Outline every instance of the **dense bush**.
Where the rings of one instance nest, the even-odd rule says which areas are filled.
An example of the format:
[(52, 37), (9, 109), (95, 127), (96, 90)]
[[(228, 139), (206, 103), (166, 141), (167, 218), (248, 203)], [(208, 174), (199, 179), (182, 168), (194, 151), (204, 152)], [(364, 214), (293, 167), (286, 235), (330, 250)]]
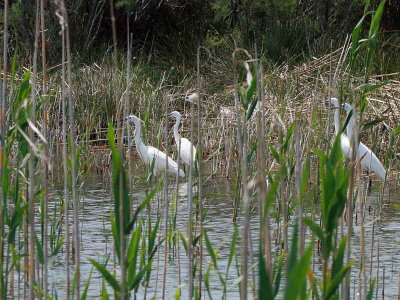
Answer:
[[(127, 25), (129, 20), (130, 31), (133, 35), (135, 48), (145, 50), (141, 53), (149, 53), (148, 48), (153, 53), (164, 56), (171, 55), (171, 59), (177, 61), (193, 56), (195, 48), (209, 35), (224, 35), (232, 37), (239, 46), (250, 48), (256, 43), (263, 54), (276, 61), (286, 59), (301, 54), (315, 53), (315, 49), (324, 52), (331, 44), (331, 40), (339, 42), (344, 33), (349, 33), (363, 13), (365, 3), (361, 0), (352, 1), (344, 0), (312, 0), (308, 1), (282, 0), (174, 0), (167, 1), (156, 0), (115, 0), (118, 42), (120, 47), (126, 47)], [(72, 0), (67, 2), (74, 51), (86, 59), (95, 58), (111, 50), (112, 37), (109, 10), (109, 2), (105, 0)], [(13, 0), (10, 5), (10, 32), (13, 49), (18, 49), (27, 57), (33, 44), (34, 12), (34, 0), (21, 2)], [(47, 45), (50, 59), (59, 59), (60, 50), (59, 25), (55, 12), (59, 8), (55, 2), (46, 1)], [(385, 30), (391, 31), (400, 29), (400, 1), (388, 1), (382, 22)], [(378, 1), (372, 1), (375, 6)]]

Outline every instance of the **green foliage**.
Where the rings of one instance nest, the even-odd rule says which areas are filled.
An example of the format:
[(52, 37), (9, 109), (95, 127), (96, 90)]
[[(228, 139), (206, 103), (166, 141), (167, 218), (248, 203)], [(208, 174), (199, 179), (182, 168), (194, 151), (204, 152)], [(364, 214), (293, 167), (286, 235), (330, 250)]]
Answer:
[[(156, 245), (156, 238), (161, 218), (158, 218), (152, 231), (149, 223), (149, 232), (142, 230), (142, 221), (139, 220), (139, 214), (144, 208), (149, 206), (151, 200), (155, 195), (160, 186), (159, 185), (152, 189), (143, 202), (139, 204), (134, 212), (132, 217), (130, 213), (131, 207), (131, 203), (127, 181), (121, 158), (115, 144), (114, 128), (110, 124), (108, 132), (108, 140), (112, 151), (113, 185), (115, 201), (114, 210), (114, 217), (111, 222), (115, 248), (118, 257), (121, 263), (121, 255), (120, 251), (121, 243), (121, 236), (125, 239), (132, 233), (130, 240), (124, 252), (125, 264), (124, 269), (126, 281), (122, 284), (107, 270), (106, 266), (99, 263), (92, 259), (90, 261), (102, 275), (105, 280), (113, 289), (116, 294), (121, 293), (121, 287), (125, 287), (125, 294), (133, 290), (137, 292), (139, 288), (140, 284), (143, 280), (149, 281), (150, 277), (153, 258), (159, 246), (164, 241), (165, 237)], [(122, 202), (124, 213), (121, 219), (120, 214), (120, 201), (119, 197), (122, 197)], [(103, 290), (102, 295), (103, 299), (107, 299), (108, 295), (103, 284)], [(123, 222), (123, 234), (119, 229), (119, 222)], [(148, 233), (147, 238), (148, 240), (146, 245), (146, 237), (143, 232)], [(142, 254), (147, 253), (147, 258)]]
[(339, 286), (348, 271), (350, 270), (351, 264), (344, 266), (343, 262), (346, 244), (346, 237), (341, 242), (337, 248), (335, 238), (337, 231), (339, 221), (343, 213), (347, 197), (347, 190), (349, 178), (349, 172), (344, 166), (340, 142), (340, 133), (336, 138), (330, 153), (326, 155), (320, 151), (314, 151), (319, 155), (320, 165), (321, 205), (321, 210), (322, 228), (308, 218), (304, 218), (304, 222), (321, 241), (322, 245), (322, 254), (324, 262), (324, 272), (327, 273), (327, 265), (332, 255), (332, 272), (329, 274), (324, 274), (323, 281), (323, 289), (322, 298), (327, 300), (335, 297)]
[(261, 245), (258, 258), (259, 260), (258, 266), (259, 268), (259, 290), (258, 299), (263, 300), (272, 299), (276, 298), (273, 292), (273, 289), (270, 283), (271, 282), (266, 269), (265, 259), (261, 250)]
[(87, 259), (96, 267), (96, 268), (101, 274), (102, 276), (107, 282), (114, 290), (115, 292), (120, 291), (120, 285), (114, 275), (113, 275), (105, 268), (107, 267), (90, 258)]
[(44, 263), (44, 253), (43, 246), (41, 242), (36, 233), (34, 233), (35, 247), (36, 245), (37, 254), (37, 258), (39, 263), (42, 264)]
[(370, 286), (366, 299), (368, 300), (372, 300), (373, 298), (373, 293), (376, 281), (376, 278), (374, 278), (371, 282)]
[[(131, 199), (129, 194), (126, 173), (123, 167), (119, 152), (116, 147), (115, 142), (114, 130), (112, 126), (113, 125), (109, 125), (108, 132), (108, 139), (112, 153), (113, 179), (114, 203), (114, 209), (115, 225), (113, 226), (114, 240), (116, 241), (117, 251), (116, 251), (119, 258), (120, 258), (120, 235), (121, 237), (120, 228), (120, 222), (122, 222), (122, 226), (124, 229), (124, 234), (129, 234), (126, 230), (133, 227), (130, 224)], [(120, 211), (120, 204), (124, 205), (123, 206)], [(121, 210), (123, 213), (122, 217), (120, 214)], [(120, 197), (122, 197), (122, 203), (121, 202)]]
[(88, 279), (85, 285), (85, 287), (82, 294), (81, 295), (80, 300), (86, 300), (89, 287), (90, 284), (93, 271), (93, 266), (90, 271)]
[(210, 285), (209, 281), (212, 268), (217, 272), (223, 291), (222, 299), (226, 299), (227, 295), (226, 296), (227, 291), (228, 277), (229, 272), (233, 259), (236, 255), (236, 249), (238, 241), (238, 236), (239, 234), (237, 226), (235, 225), (230, 246), (230, 250), (228, 259), (228, 263), (224, 274), (220, 269), (218, 262), (218, 249), (214, 249), (208, 236), (206, 231), (205, 233), (204, 231), (205, 243), (207, 251), (211, 258), (212, 263), (209, 264), (207, 268), (204, 280), (207, 292), (210, 299), (214, 299), (212, 297)]
[[(365, 70), (365, 83), (364, 92), (371, 91), (379, 87), (379, 85), (373, 86), (368, 85), (368, 79), (370, 75), (372, 68), (372, 64), (373, 58), (377, 50), (378, 41), (379, 35), (380, 24), (382, 19), (383, 10), (387, 0), (382, 0), (375, 11), (369, 10), (369, 1), (366, 3), (363, 15), (357, 24), (354, 28), (352, 34), (352, 44), (350, 54), (350, 66), (353, 72), (357, 62), (363, 59), (363, 70)], [(371, 20), (368, 34), (367, 38), (361, 38), (363, 24), (369, 15), (371, 15)], [(366, 52), (361, 52), (364, 48)]]
[(304, 293), (306, 286), (307, 271), (308, 271), (312, 254), (313, 248), (311, 244), (305, 251), (303, 255), (299, 258), (297, 258), (298, 246), (298, 225), (296, 222), (294, 229), (292, 237), (292, 245), (291, 247), (287, 265), (287, 282), (285, 290), (285, 295), (284, 299), (304, 299)]

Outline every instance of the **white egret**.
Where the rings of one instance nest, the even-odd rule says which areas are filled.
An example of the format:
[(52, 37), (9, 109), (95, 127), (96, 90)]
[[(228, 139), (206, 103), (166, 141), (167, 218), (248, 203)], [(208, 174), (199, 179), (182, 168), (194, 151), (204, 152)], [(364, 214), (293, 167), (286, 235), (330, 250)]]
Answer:
[[(376, 173), (385, 181), (386, 175), (386, 171), (382, 164), (373, 152), (366, 146), (360, 142), (358, 148), (357, 159), (365, 169), (372, 171)], [(347, 157), (351, 158), (351, 148), (350, 139), (352, 134), (354, 130), (353, 125), (353, 117), (351, 117), (347, 126), (347, 135), (342, 133), (340, 137), (341, 141), (341, 145), (342, 151)], [(339, 101), (335, 98), (331, 98), (330, 103), (335, 106), (334, 120), (335, 130), (336, 136), (339, 132), (340, 128), (340, 116)], [(344, 103), (344, 108), (349, 114), (352, 109), (351, 105)]]
[[(358, 158), (361, 164), (364, 168), (372, 171), (379, 175), (384, 181), (386, 177), (386, 171), (379, 159), (376, 156), (366, 145), (359, 141), (358, 152)], [(354, 130), (353, 126), (357, 126), (353, 116), (351, 116), (348, 124), (346, 129), (347, 137), (351, 140)], [(344, 108), (348, 115), (354, 109), (349, 103), (344, 103)]]
[[(188, 166), (190, 166), (191, 158), (191, 149), (193, 146), (192, 158), (192, 162), (195, 162), (196, 154), (196, 149), (193, 145), (188, 139), (184, 138), (181, 137), (178, 131), (178, 128), (180, 124), (181, 120), (181, 114), (177, 111), (173, 111), (167, 116), (172, 117), (174, 117), (176, 121), (174, 127), (173, 125), (174, 137), (177, 146), (178, 152), (180, 155), (181, 160)], [(180, 151), (179, 149), (180, 146)]]
[(133, 115), (127, 117), (127, 122), (133, 122), (135, 126), (135, 137), (134, 137), (137, 150), (140, 156), (147, 166), (151, 166), (154, 161), (154, 166), (152, 172), (156, 176), (160, 173), (164, 172), (166, 168), (166, 161), (168, 157), (168, 174), (173, 175), (179, 174), (180, 177), (185, 177), (185, 174), (183, 170), (179, 169), (177, 164), (172, 158), (168, 156), (163, 152), (154, 147), (150, 146), (146, 146), (143, 142), (141, 136), (141, 123), (144, 121)]
[(187, 97), (186, 96), (186, 101), (196, 104), (198, 104), (199, 96), (200, 95), (196, 92), (194, 93), (193, 93)]

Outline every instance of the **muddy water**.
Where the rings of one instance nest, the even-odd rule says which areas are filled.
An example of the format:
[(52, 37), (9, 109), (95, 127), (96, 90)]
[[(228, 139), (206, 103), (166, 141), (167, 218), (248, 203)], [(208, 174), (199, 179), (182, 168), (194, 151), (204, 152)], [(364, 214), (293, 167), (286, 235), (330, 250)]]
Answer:
[[(109, 178), (93, 174), (88, 179), (82, 192), (81, 226), (82, 256), (81, 276), (82, 280), (82, 290), (92, 267), (86, 258), (92, 258), (100, 262), (104, 262), (108, 259), (108, 269), (112, 270), (114, 260), (110, 220), (110, 213), (113, 209), (113, 202), (111, 198)], [(375, 285), (378, 289), (378, 298), (382, 299), (382, 292), (387, 300), (397, 298), (399, 281), (400, 253), (400, 212), (394, 210), (391, 206), (383, 204), (381, 220), (375, 226), (375, 242), (372, 265), (372, 278), (377, 275), (377, 247), (379, 243), (379, 279)], [(214, 248), (218, 248), (218, 263), (221, 271), (225, 272), (229, 253), (229, 249), (234, 227), (232, 222), (233, 208), (233, 190), (230, 183), (222, 179), (214, 179), (207, 182), (204, 187), (204, 192), (206, 199), (207, 216), (204, 224)], [(182, 294), (182, 299), (187, 299), (187, 282), (188, 278), (186, 253), (181, 245), (180, 250), (180, 276), (178, 260), (170, 256), (167, 262), (166, 291), (167, 299), (172, 299), (179, 284), (183, 285)], [(366, 251), (367, 260), (366, 265), (367, 283), (369, 278), (373, 211), (381, 207), (378, 197), (378, 185), (373, 185), (372, 189), (367, 198), (367, 207), (372, 213), (367, 212), (365, 237), (367, 246)], [(54, 262), (49, 272), (49, 280), (52, 294), (61, 300), (65, 295), (65, 260), (60, 256), (58, 260)], [(164, 248), (160, 247), (159, 255), (154, 261), (151, 284), (147, 291), (147, 298), (155, 297), (157, 299), (161, 298), (162, 281), (164, 266)], [(184, 233), (186, 232), (187, 213), (187, 183), (183, 182), (179, 185), (178, 229)], [(236, 264), (234, 260), (229, 273), (228, 299), (239, 299)], [(98, 272), (94, 270), (88, 293), (88, 299), (96, 299), (100, 294), (102, 281)], [(212, 271), (210, 280), (213, 298), (217, 299), (221, 298), (221, 285), (216, 273)], [(352, 256), (358, 260), (360, 251), (360, 228), (356, 226), (353, 236)], [(257, 254), (258, 220), (257, 212), (252, 215), (251, 228), (254, 244), (253, 253)], [(133, 194), (134, 201), (143, 201), (145, 186), (139, 183), (145, 181), (137, 177)], [(358, 293), (358, 263), (355, 262), (352, 273), (352, 285)], [(394, 188), (390, 188), (390, 202), (395, 203), (400, 203), (400, 193)], [(315, 257), (315, 272), (319, 274), (322, 267), (319, 257)], [(141, 285), (136, 299), (144, 299), (144, 289)], [(157, 206), (157, 200), (161, 201), (161, 191), (153, 201), (153, 207)], [(387, 203), (389, 199), (389, 189), (387, 189), (382, 203)], [(206, 256), (204, 260), (206, 268), (211, 260), (204, 248)], [(171, 195), (175, 188), (174, 184), (169, 185)], [(160, 228), (160, 233), (164, 235), (164, 229)], [(250, 273), (249, 280), (253, 278)]]

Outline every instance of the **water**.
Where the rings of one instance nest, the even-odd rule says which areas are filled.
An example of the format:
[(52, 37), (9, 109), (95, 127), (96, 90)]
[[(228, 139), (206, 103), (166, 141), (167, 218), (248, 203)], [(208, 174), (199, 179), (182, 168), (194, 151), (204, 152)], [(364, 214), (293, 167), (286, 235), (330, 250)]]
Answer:
[[(80, 218), (81, 222), (81, 273), (82, 291), (93, 265), (87, 259), (91, 258), (103, 263), (108, 259), (108, 270), (112, 271), (114, 257), (113, 252), (110, 218), (110, 214), (113, 210), (113, 201), (111, 197), (109, 177), (91, 173), (82, 191), (82, 202)], [(374, 287), (378, 287), (378, 297), (382, 298), (382, 287), (384, 278), (384, 294), (387, 299), (394, 299), (398, 294), (400, 255), (400, 212), (395, 210), (389, 205), (384, 205), (382, 210), (381, 221), (375, 224), (375, 242), (372, 266), (372, 277), (376, 276), (377, 263), (376, 258), (377, 241), (379, 240), (379, 278)], [(205, 206), (207, 210), (207, 215), (204, 226), (214, 248), (218, 249), (218, 266), (221, 272), (225, 275), (234, 226), (232, 221), (233, 213), (233, 195), (231, 184), (222, 178), (209, 180), (204, 186)], [(65, 285), (66, 281), (64, 256), (59, 255), (57, 260), (53, 261), (49, 270), (49, 282), (53, 295), (61, 299), (65, 296)], [(366, 265), (367, 283), (369, 276), (372, 228), (372, 211), (379, 208), (378, 194), (377, 190), (378, 186), (374, 185), (372, 190), (367, 198), (367, 206), (371, 212), (366, 215), (366, 228), (365, 232), (367, 261)], [(161, 298), (161, 293), (164, 264), (163, 257), (165, 248), (161, 247), (159, 253), (159, 258), (155, 257), (150, 285), (147, 291), (148, 300), (154, 295), (157, 299)], [(167, 299), (172, 299), (179, 284), (178, 267), (178, 260), (169, 257), (167, 264), (166, 291)], [(187, 182), (179, 184), (178, 228), (181, 232), (186, 233), (187, 214)], [(228, 275), (228, 299), (239, 299), (236, 264), (234, 259)], [(100, 275), (95, 269), (88, 292), (88, 299), (98, 298), (101, 292), (102, 280)], [(213, 298), (218, 299), (222, 297), (222, 287), (216, 272), (212, 269), (210, 281)], [(255, 210), (251, 218), (251, 230), (253, 238), (255, 259), (257, 258), (258, 216)], [(181, 284), (186, 285), (188, 280), (186, 252), (180, 245), (181, 271)], [(356, 227), (353, 235), (352, 246), (352, 258), (358, 258), (360, 251), (360, 228)], [(143, 201), (145, 185), (141, 184), (144, 180), (135, 177), (136, 182), (133, 194), (134, 201)], [(393, 188), (390, 190), (392, 203), (400, 203), (400, 193)], [(352, 276), (352, 286), (354, 282), (357, 290), (358, 267), (357, 262), (353, 265)], [(203, 276), (211, 260), (204, 245), (204, 263)], [(320, 274), (322, 268), (321, 259), (316, 257), (316, 273)], [(187, 299), (187, 285), (182, 288), (182, 299)], [(153, 209), (157, 204), (157, 200), (161, 200), (162, 190), (153, 201)], [(140, 285), (138, 299), (143, 299), (144, 287)], [(175, 185), (171, 183), (169, 187), (169, 196), (175, 191)], [(57, 200), (59, 192), (54, 191), (51, 198)], [(164, 235), (164, 220), (158, 233)], [(157, 294), (155, 289), (158, 265)], [(387, 202), (388, 190), (385, 195), (384, 203)], [(386, 270), (383, 278), (383, 266)], [(140, 169), (135, 174), (143, 173)], [(253, 279), (250, 271), (249, 280)], [(284, 287), (283, 281), (280, 287)], [(203, 295), (207, 295), (204, 289)], [(108, 287), (110, 294), (112, 290)]]
[[(113, 200), (111, 200), (109, 179), (98, 175), (92, 174), (84, 186), (80, 219), (81, 223), (82, 246), (81, 255), (81, 274), (82, 282), (88, 278), (92, 265), (86, 258), (91, 258), (103, 263), (109, 257), (108, 269), (112, 271), (114, 257), (112, 251), (112, 237), (110, 219), (110, 214), (113, 209)], [(229, 183), (223, 180), (211, 180), (204, 186), (204, 195), (208, 211), (204, 226), (215, 250), (218, 249), (218, 266), (224, 274), (227, 266), (227, 259), (234, 227), (232, 219), (233, 215), (233, 200)], [(179, 230), (186, 236), (187, 213), (187, 181), (179, 184), (179, 200), (177, 225)], [(49, 272), (50, 281), (53, 291), (57, 291), (59, 297), (65, 296), (65, 265), (60, 262), (52, 267)], [(157, 254), (154, 259), (152, 277), (147, 293), (149, 300), (153, 295), (160, 299), (164, 264), (164, 247), (160, 247), (159, 258), (158, 290), (156, 295), (155, 292)], [(166, 294), (168, 299), (173, 298), (175, 291), (178, 286), (178, 261), (169, 256), (167, 267)], [(101, 277), (98, 272), (94, 271), (88, 293), (89, 299), (99, 297), (101, 290)], [(186, 252), (180, 245), (181, 269), (181, 284), (186, 285), (188, 278)], [(222, 295), (222, 290), (216, 272), (212, 270), (211, 285), (214, 296)], [(145, 194), (145, 186), (137, 182), (133, 191), (133, 201), (143, 201)], [(238, 287), (235, 285), (230, 288), (229, 298), (234, 300), (238, 294)], [(157, 201), (162, 201), (163, 191), (160, 191), (152, 201), (153, 208), (157, 207)], [(237, 278), (234, 262), (228, 275), (232, 282)], [(205, 269), (210, 261), (204, 246), (205, 260), (203, 274), (204, 279)], [(170, 197), (175, 191), (175, 184), (171, 183), (168, 188)], [(143, 298), (144, 287), (140, 286), (138, 295), (138, 299)], [(187, 298), (187, 288), (183, 287), (182, 292), (182, 299)], [(158, 233), (164, 235), (164, 219)], [(256, 218), (253, 225), (256, 226)], [(153, 211), (153, 216), (157, 215)], [(108, 289), (111, 294), (112, 289)]]

